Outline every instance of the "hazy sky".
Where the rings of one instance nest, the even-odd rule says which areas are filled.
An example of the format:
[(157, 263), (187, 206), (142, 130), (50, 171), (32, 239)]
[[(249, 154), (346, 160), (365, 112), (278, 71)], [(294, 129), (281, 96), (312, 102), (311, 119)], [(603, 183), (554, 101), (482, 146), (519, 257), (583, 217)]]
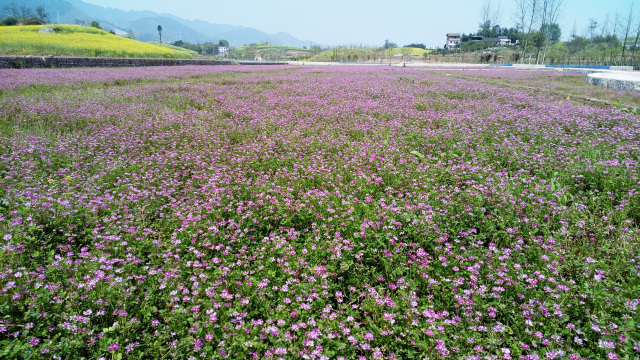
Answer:
[[(309, 40), (327, 45), (348, 45), (352, 44), (381, 45), (387, 39), (401, 46), (412, 42), (425, 43), (428, 47), (444, 46), (446, 32), (468, 33), (477, 31), (480, 20), (480, 10), (485, 0), (370, 0), (366, 1), (340, 0), (195, 0), (169, 1), (146, 0), (83, 0), (89, 3), (126, 10), (149, 10), (161, 13), (169, 13), (188, 19), (199, 19), (215, 23), (238, 25), (255, 28), (268, 33), (286, 32), (302, 40)], [(632, 0), (565, 0), (559, 19), (563, 38), (567, 38), (575, 24), (578, 34), (584, 33), (590, 18), (594, 18), (603, 26), (608, 13), (611, 24), (617, 12), (622, 17), (627, 18)], [(513, 26), (514, 0), (492, 0), (493, 8), (500, 6), (500, 25)], [(635, 18), (640, 21), (640, 0), (635, 3)]]

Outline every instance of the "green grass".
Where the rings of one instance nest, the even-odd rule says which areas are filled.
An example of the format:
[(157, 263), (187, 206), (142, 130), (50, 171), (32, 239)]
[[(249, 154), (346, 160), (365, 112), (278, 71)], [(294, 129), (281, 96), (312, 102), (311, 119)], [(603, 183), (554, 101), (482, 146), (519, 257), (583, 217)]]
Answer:
[[(502, 86), (514, 89), (530, 90), (535, 89), (540, 92), (551, 94), (570, 101), (592, 105), (601, 106), (613, 106), (619, 108), (625, 108), (631, 110), (634, 108), (640, 108), (640, 97), (635, 92), (627, 91), (621, 91), (608, 88), (594, 86), (585, 82), (585, 76), (579, 76), (568, 75), (558, 76), (549, 76), (549, 74), (543, 72), (536, 76), (530, 76), (520, 81), (515, 81), (511, 78), (507, 77), (487, 77), (479, 75), (477, 76), (466, 74), (458, 74), (454, 72), (449, 72), (446, 76), (482, 82), (493, 85)], [(444, 76), (446, 75), (440, 72), (430, 72), (432, 73)]]
[(177, 51), (185, 52), (191, 54), (189, 55), (195, 56), (199, 54), (195, 51), (177, 46), (176, 46), (162, 42), (156, 41), (152, 41), (154, 42), (147, 42), (150, 44), (158, 46)]
[(401, 54), (403, 55), (410, 54), (414, 57), (422, 57), (426, 54), (428, 55), (432, 53), (432, 50), (427, 50), (419, 48), (413, 48), (404, 47), (400, 48), (383, 49), (349, 48), (337, 48), (324, 51), (312, 57), (309, 61), (328, 61), (351, 62), (376, 61), (387, 61), (397, 55)]
[(310, 58), (313, 54), (311, 50), (293, 46), (279, 46), (266, 43), (251, 43), (232, 49), (230, 56), (235, 58), (248, 59), (260, 58), (264, 60), (281, 60), (304, 59)]
[(273, 45), (266, 43), (250, 43), (252, 44), (247, 44), (236, 48), (233, 50), (240, 51), (254, 50), (263, 51), (304, 51), (309, 52), (309, 50), (298, 47), (290, 46), (281, 46)]

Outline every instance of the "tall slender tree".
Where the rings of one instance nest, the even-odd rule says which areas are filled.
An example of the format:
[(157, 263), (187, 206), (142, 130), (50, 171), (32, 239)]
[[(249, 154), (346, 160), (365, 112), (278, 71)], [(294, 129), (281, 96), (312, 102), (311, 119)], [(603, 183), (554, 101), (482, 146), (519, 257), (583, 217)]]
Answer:
[(47, 22), (48, 14), (45, 10), (44, 6), (41, 5), (36, 7), (36, 13), (39, 19), (44, 22)]
[(631, 30), (633, 15), (633, 2), (630, 7), (628, 15), (626, 20), (626, 24), (624, 24), (624, 28), (623, 29), (624, 33), (623, 38), (623, 42), (621, 58), (621, 63), (625, 62), (624, 61), (625, 52), (627, 44), (627, 40), (630, 32)]
[(526, 48), (528, 47), (532, 32), (534, 27), (537, 23), (539, 15), (540, 2), (544, 0), (515, 0), (516, 4), (516, 13), (513, 15), (522, 22), (522, 31), (524, 35), (523, 41), (521, 43), (522, 51), (521, 62), (524, 63)]
[(610, 63), (613, 64), (614, 60), (614, 56), (617, 45), (619, 39), (620, 23), (620, 15), (616, 12), (613, 22), (612, 27), (613, 31), (612, 32), (612, 36), (609, 47), (610, 49)]
[(590, 18), (589, 21), (588, 32), (589, 30), (590, 41), (593, 41), (594, 33), (595, 31), (598, 27), (598, 23), (595, 18)]
[(160, 43), (161, 41), (162, 43), (162, 26), (160, 25), (157, 26), (157, 30), (159, 34)]
[(633, 45), (632, 48), (632, 57), (631, 62), (632, 66), (635, 66), (635, 61), (636, 53), (638, 46), (638, 41), (640, 38), (640, 20), (637, 25), (636, 32), (635, 40)]
[(543, 2), (542, 10), (544, 14), (542, 15), (543, 19), (541, 26), (541, 30), (544, 36), (544, 49), (543, 53), (542, 62), (544, 65), (544, 62), (548, 48), (549, 42), (553, 40), (558, 40), (555, 38), (556, 32), (560, 30), (557, 24), (557, 20), (559, 16), (560, 10), (565, 0), (542, 0)]

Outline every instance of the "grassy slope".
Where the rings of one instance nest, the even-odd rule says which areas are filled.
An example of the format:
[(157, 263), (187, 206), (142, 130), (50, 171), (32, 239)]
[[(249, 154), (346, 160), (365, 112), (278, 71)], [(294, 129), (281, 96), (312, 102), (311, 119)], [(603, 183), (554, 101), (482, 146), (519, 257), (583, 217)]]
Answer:
[[(75, 25), (34, 25), (32, 26), (12, 26), (0, 27), (0, 54), (11, 55), (59, 55), (82, 56), (123, 57), (164, 58), (192, 58), (188, 51), (180, 51), (117, 36), (96, 28), (86, 27)], [(39, 33), (39, 30), (46, 26), (56, 30), (56, 34)]]
[(279, 46), (273, 45), (266, 43), (253, 43), (251, 44), (244, 45), (235, 49), (236, 51), (240, 51), (257, 50), (261, 52), (284, 51), (284, 52), (289, 51), (309, 51), (300, 47), (288, 46)]
[(154, 42), (148, 42), (148, 44), (150, 44), (158, 46), (165, 48), (174, 50), (188, 53), (193, 56), (197, 55), (199, 54), (195, 51), (177, 46), (172, 45), (167, 43), (156, 41), (152, 41)]
[(311, 57), (312, 53), (310, 50), (292, 46), (278, 46), (265, 43), (252, 43), (233, 49), (232, 56), (240, 58), (253, 59), (256, 55), (266, 60), (279, 60), (299, 58), (305, 59)]
[(399, 54), (406, 54), (410, 53), (414, 56), (422, 56), (426, 53), (429, 54), (433, 51), (417, 48), (413, 48), (401, 47), (403, 48), (381, 49), (370, 49), (350, 48), (332, 49), (321, 52), (310, 59), (312, 61), (331, 61), (337, 57), (339, 61), (347, 61), (347, 57), (357, 55), (359, 61), (375, 60), (379, 58), (387, 58)]

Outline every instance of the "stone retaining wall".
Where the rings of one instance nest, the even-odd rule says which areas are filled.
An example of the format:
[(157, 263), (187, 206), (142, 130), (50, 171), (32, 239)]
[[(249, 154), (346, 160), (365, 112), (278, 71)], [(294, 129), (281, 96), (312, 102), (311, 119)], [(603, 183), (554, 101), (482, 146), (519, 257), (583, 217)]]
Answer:
[(587, 75), (586, 82), (588, 84), (604, 87), (612, 88), (620, 90), (635, 91), (640, 91), (640, 76), (629, 76), (625, 77), (620, 74), (595, 73)]
[(68, 57), (46, 56), (0, 56), (0, 68), (61, 68), (84, 67), (132, 67), (155, 66), (205, 65), (278, 65), (284, 63), (274, 62), (246, 62), (242, 61), (210, 60), (176, 59), (142, 58), (116, 58), (94, 57)]

